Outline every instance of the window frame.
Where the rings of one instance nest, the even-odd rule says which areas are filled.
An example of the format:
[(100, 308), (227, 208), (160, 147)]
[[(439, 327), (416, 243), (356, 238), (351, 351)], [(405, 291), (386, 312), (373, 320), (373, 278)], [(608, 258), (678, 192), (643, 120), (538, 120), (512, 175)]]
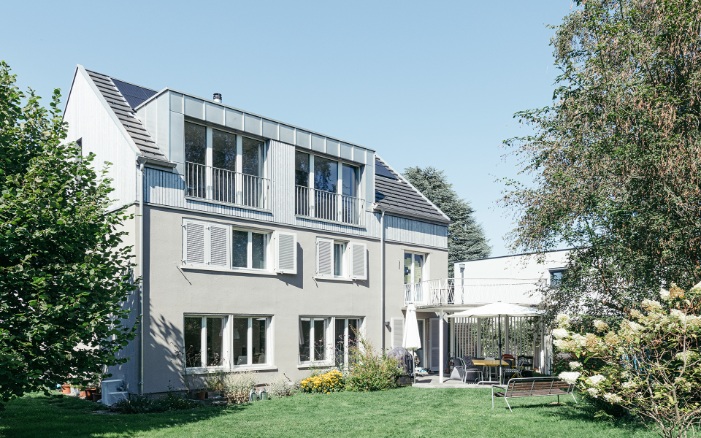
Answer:
[[(231, 253), (230, 260), (230, 268), (233, 270), (240, 270), (263, 271), (268, 272), (272, 271), (270, 268), (271, 252), (273, 248), (272, 241), (273, 232), (271, 231), (267, 232), (255, 229), (232, 226), (230, 232), (231, 235), (230, 240)], [(246, 232), (247, 234), (246, 260), (247, 260), (246, 267), (233, 266), (234, 257), (233, 236), (233, 232)], [(264, 239), (264, 253), (265, 257), (264, 259), (265, 267), (261, 268), (257, 268), (253, 267), (253, 234), (262, 235)]]
[[(365, 243), (343, 239), (336, 239), (325, 237), (317, 237), (316, 242), (316, 263), (315, 278), (327, 280), (348, 281), (367, 280), (367, 246)], [(343, 249), (340, 275), (336, 275), (336, 249), (337, 245), (341, 245)]]
[[(271, 363), (271, 347), (270, 345), (272, 316), (264, 315), (239, 315), (235, 314), (231, 315), (232, 321), (231, 351), (232, 356), (231, 361), (231, 369), (244, 369), (260, 367), (268, 367)], [(242, 355), (236, 356), (234, 345), (236, 338), (236, 332), (235, 321), (243, 319), (247, 320), (246, 345), (246, 352), (253, 351), (253, 326), (254, 320), (259, 320), (265, 318), (265, 353), (265, 362), (261, 363), (253, 363), (253, 355), (246, 353), (246, 364), (240, 364), (239, 361)]]
[[(315, 366), (328, 366), (333, 365), (334, 360), (333, 355), (333, 334), (328, 332), (333, 331), (333, 317), (323, 316), (300, 316), (298, 320), (299, 336), (302, 337), (303, 335), (302, 321), (308, 320), (310, 322), (309, 333), (309, 350), (306, 352), (310, 360), (302, 361), (302, 351), (298, 350), (298, 366), (304, 367)], [(315, 339), (316, 331), (314, 321), (324, 321), (324, 345), (325, 357), (321, 360), (315, 359)], [(300, 347), (304, 345), (301, 337), (298, 343)]]
[[(334, 343), (334, 359), (335, 365), (344, 370), (348, 370), (350, 363), (350, 353), (349, 351), (352, 346), (350, 344), (350, 321), (356, 321), (357, 327), (355, 338), (356, 346), (363, 333), (363, 326), (364, 318), (360, 317), (333, 317)], [(343, 341), (343, 357), (341, 363), (338, 359), (339, 357), (337, 345), (341, 342), (337, 339), (336, 325), (338, 321), (344, 321), (344, 329), (342, 343)]]
[[(184, 314), (183, 319), (183, 358), (186, 370), (225, 370), (229, 368), (227, 341), (228, 337), (229, 315), (215, 314)], [(220, 355), (222, 364), (213, 366), (207, 364), (207, 319), (222, 319), (221, 348)], [(192, 367), (187, 365), (188, 361), (187, 357), (188, 353), (188, 347), (185, 340), (186, 319), (200, 319), (200, 365)]]

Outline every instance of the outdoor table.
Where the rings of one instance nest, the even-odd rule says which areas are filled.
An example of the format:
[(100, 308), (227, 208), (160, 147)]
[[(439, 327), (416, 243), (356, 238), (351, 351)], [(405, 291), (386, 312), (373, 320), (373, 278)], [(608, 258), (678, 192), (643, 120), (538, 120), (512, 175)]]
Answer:
[[(476, 366), (481, 366), (489, 369), (489, 374), (491, 379), (491, 368), (497, 368), (501, 365), (503, 367), (507, 367), (511, 365), (504, 360), (490, 359), (472, 359), (472, 363)], [(501, 381), (501, 374), (498, 379)]]

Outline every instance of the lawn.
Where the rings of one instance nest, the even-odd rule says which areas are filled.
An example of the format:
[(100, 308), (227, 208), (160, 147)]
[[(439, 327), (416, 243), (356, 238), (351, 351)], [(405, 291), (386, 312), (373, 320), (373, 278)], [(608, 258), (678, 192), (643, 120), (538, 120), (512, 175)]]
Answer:
[(579, 405), (563, 397), (561, 405), (550, 404), (555, 398), (544, 398), (516, 400), (513, 413), (509, 412), (502, 400), (491, 410), (490, 389), (437, 389), (403, 388), (395, 390), (373, 393), (354, 393), (346, 392), (323, 395), (298, 394), (292, 397), (256, 402), (246, 406), (224, 408), (212, 407), (158, 414), (119, 415), (95, 411), (95, 403), (58, 395), (48, 397), (41, 395), (28, 396), (8, 403), (5, 410), (0, 412), (0, 437), (89, 436), (93, 437), (176, 436), (243, 436), (247, 437), (296, 436), (372, 436), (535, 437), (655, 437), (655, 432), (635, 424), (594, 419), (594, 409), (580, 400)]

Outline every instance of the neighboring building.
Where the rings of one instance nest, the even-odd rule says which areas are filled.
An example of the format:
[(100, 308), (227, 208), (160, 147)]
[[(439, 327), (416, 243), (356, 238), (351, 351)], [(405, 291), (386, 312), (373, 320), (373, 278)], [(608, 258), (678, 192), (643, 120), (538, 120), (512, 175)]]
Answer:
[[(129, 361), (109, 370), (131, 393), (155, 393), (184, 387), (183, 375), (200, 377), (212, 372), (257, 371), (258, 380), (268, 381), (282, 372), (294, 380), (308, 375), (312, 367), (343, 366), (348, 360), (348, 350), (358, 331), (378, 349), (401, 345), (405, 284), (447, 277), (447, 217), (370, 149), (224, 105), (220, 97), (212, 101), (169, 89), (155, 91), (77, 67), (63, 118), (68, 124), (68, 140), (80, 140), (84, 154), (95, 153), (97, 166), (110, 161), (107, 176), (113, 179), (114, 208), (126, 208), (135, 218), (124, 225), (133, 249), (142, 287), (125, 303), (132, 311), (132, 321), (141, 320), (139, 335), (121, 353)], [(439, 320), (434, 312), (418, 313), (427, 350), (437, 353)], [(439, 355), (419, 352), (425, 367), (439, 369)]]

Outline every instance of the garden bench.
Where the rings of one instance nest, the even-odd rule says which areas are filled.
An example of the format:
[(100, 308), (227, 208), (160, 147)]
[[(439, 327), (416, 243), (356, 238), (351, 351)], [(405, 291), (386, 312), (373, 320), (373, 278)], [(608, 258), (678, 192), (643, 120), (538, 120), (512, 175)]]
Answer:
[(492, 385), (492, 407), (494, 410), (494, 397), (503, 397), (508, 407), (512, 412), (508, 399), (511, 398), (534, 397), (549, 396), (557, 396), (559, 404), (559, 395), (571, 395), (576, 404), (577, 402), (573, 393), (574, 385), (566, 382), (556, 377), (528, 377), (524, 378), (511, 378), (506, 385)]

